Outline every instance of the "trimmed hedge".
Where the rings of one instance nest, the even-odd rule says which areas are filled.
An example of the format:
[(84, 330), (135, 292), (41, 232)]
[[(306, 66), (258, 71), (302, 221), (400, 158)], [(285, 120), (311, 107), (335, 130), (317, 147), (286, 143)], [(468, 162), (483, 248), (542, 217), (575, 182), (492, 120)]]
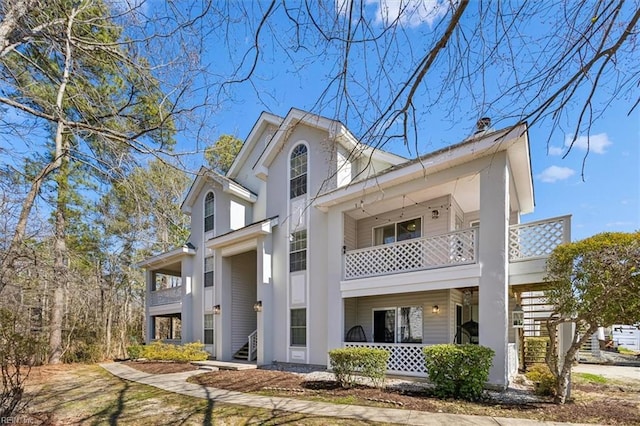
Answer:
[(435, 387), (434, 392), (437, 397), (452, 397), (470, 400), (478, 399), (482, 394), (483, 389), (488, 377), (494, 354), (492, 349), (477, 345), (468, 344), (462, 345), (446, 344), (423, 347), (426, 367), (430, 381)]
[(351, 387), (355, 382), (356, 373), (366, 377), (370, 378), (375, 386), (381, 386), (384, 382), (386, 371), (386, 365), (389, 358), (389, 352), (383, 349), (379, 349), (360, 347), (352, 347), (348, 348), (335, 349), (329, 352), (330, 364), (338, 383), (343, 387)]
[(182, 362), (199, 361), (208, 359), (209, 354), (204, 349), (204, 345), (198, 342), (181, 345), (168, 344), (157, 341), (147, 345), (135, 345), (127, 347), (127, 351), (131, 359), (137, 359), (144, 358), (148, 360), (155, 360)]

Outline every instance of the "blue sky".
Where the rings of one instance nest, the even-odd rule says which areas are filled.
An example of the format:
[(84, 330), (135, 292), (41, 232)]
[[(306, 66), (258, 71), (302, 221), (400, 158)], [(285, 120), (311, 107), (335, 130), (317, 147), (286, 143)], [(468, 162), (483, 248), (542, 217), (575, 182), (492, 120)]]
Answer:
[[(530, 127), (531, 154), (536, 202), (535, 212), (521, 218), (525, 222), (568, 214), (572, 214), (572, 238), (579, 239), (604, 231), (632, 231), (640, 229), (640, 111), (628, 115), (631, 103), (623, 95), (614, 100), (597, 97), (592, 103), (597, 111), (606, 102), (608, 106), (594, 123), (588, 141), (585, 134), (580, 134), (569, 153), (568, 146), (573, 136), (573, 125), (579, 111), (577, 104), (568, 104), (564, 118), (551, 133), (552, 125), (547, 119)], [(262, 110), (267, 110), (283, 117), (291, 107), (308, 110), (312, 109), (336, 66), (334, 52), (328, 51), (318, 57), (317, 52), (292, 54), (296, 63), (288, 62), (279, 46), (287, 42), (273, 43), (268, 32), (263, 36), (261, 60), (251, 85), (246, 84), (229, 87), (231, 101), (225, 101), (218, 112), (211, 117), (215, 135), (230, 133), (244, 139)], [(477, 100), (468, 97), (459, 99), (459, 108), (439, 108), (434, 99), (433, 87), (439, 84), (437, 67), (418, 94), (431, 104), (423, 109), (418, 121), (419, 130), (418, 147), (421, 154), (461, 141), (472, 132), (478, 114), (473, 108)], [(432, 31), (433, 21), (442, 15), (442, 9), (434, 11), (435, 0), (416, 2), (414, 14), (403, 23), (403, 37), (418, 42)], [(226, 45), (212, 38), (209, 48), (211, 66), (228, 71), (231, 64), (238, 64), (241, 59), (228, 51)], [(250, 31), (243, 27), (227, 28), (227, 35), (236, 40), (235, 50), (242, 53), (251, 43)], [(367, 12), (375, 24), (384, 25), (388, 17), (381, 12), (377, 0), (366, 0)], [(483, 79), (488, 91), (496, 88), (505, 76), (498, 71), (489, 70)], [(542, 36), (548, 26), (543, 22), (523, 30), (533, 41)], [(486, 114), (498, 118), (496, 128), (514, 124), (516, 118), (499, 117), (501, 109), (495, 107)], [(399, 144), (390, 144), (386, 149), (404, 156), (416, 155)], [(275, 18), (274, 32), (281, 30), (279, 18)], [(392, 6), (387, 13), (394, 15)], [(185, 145), (194, 143), (185, 139)], [(344, 2), (340, 0), (335, 3), (339, 6)], [(324, 112), (331, 111), (331, 104)]]

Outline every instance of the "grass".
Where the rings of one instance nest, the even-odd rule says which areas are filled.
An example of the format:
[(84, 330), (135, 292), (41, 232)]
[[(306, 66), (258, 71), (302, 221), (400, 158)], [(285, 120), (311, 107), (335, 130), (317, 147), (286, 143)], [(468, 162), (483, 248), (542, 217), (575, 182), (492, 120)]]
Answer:
[(595, 374), (587, 373), (575, 373), (571, 375), (573, 379), (578, 379), (577, 382), (581, 382), (601, 384), (606, 384), (610, 381), (603, 376)]
[(280, 410), (268, 410), (220, 403), (164, 391), (153, 387), (133, 382), (128, 382), (115, 377), (96, 365), (63, 366), (47, 367), (36, 370), (30, 379), (27, 396), (30, 400), (28, 412), (33, 424), (82, 424), (157, 425), (175, 424), (192, 425), (230, 425), (263, 424), (267, 425), (290, 424), (316, 425), (337, 424), (360, 425), (366, 423), (348, 419), (318, 417), (297, 413), (291, 413)]
[(640, 353), (638, 352), (633, 350), (620, 346), (617, 349), (620, 354), (629, 355), (636, 355)]

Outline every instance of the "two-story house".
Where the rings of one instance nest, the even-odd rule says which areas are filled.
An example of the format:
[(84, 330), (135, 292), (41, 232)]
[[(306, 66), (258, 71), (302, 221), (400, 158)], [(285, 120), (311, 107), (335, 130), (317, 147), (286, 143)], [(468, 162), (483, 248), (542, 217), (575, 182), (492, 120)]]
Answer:
[(327, 365), (329, 349), (347, 346), (383, 347), (392, 353), (388, 366), (390, 373), (425, 375), (421, 347), (432, 344), (474, 342), (490, 347), (496, 352), (489, 382), (503, 387), (517, 368), (516, 337), (510, 317), (520, 293), (537, 288), (543, 281), (546, 257), (556, 245), (570, 240), (570, 219), (566, 216), (522, 225), (520, 217), (534, 209), (533, 184), (526, 123), (497, 131), (483, 128), (462, 142), (411, 161), (361, 144), (341, 123), (293, 108), (284, 118), (263, 112), (254, 126), (226, 177), (202, 167), (186, 196), (181, 209), (191, 217), (191, 237), (184, 246), (141, 262), (147, 273), (147, 340), (172, 339), (181, 342), (201, 341), (216, 360), (230, 360), (240, 356), (259, 365), (281, 362)]

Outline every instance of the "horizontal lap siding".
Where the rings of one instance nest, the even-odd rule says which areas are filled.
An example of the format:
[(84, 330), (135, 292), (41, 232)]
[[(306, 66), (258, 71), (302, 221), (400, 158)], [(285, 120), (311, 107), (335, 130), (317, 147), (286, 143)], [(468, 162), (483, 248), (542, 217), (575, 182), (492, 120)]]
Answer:
[[(422, 218), (422, 236), (436, 235), (448, 232), (449, 230), (450, 197), (446, 196), (416, 204), (406, 205), (404, 210), (401, 208), (362, 219), (358, 220), (356, 232), (357, 240), (357, 248), (371, 247), (373, 244), (373, 229), (394, 222), (409, 220), (418, 217)], [(432, 210), (439, 209), (439, 215), (438, 219), (432, 219)]]
[(357, 223), (355, 219), (345, 214), (344, 217), (344, 244), (347, 250), (352, 250), (356, 248), (357, 244), (357, 233), (356, 226), (357, 228)]
[[(367, 341), (373, 342), (373, 309), (382, 308), (422, 306), (423, 310), (423, 344), (450, 343), (454, 337), (450, 335), (449, 326), (449, 290), (378, 296), (363, 297), (357, 298), (357, 316), (347, 315), (347, 308), (345, 303), (345, 319), (346, 329), (356, 325), (361, 325), (365, 332)], [(441, 308), (439, 314), (432, 314), (432, 305), (437, 305)]]
[(232, 296), (231, 294), (232, 310), (231, 314), (232, 322), (232, 350), (235, 352), (247, 343), (249, 334), (255, 331), (257, 325), (256, 318), (256, 314), (253, 309), (253, 305), (256, 300), (256, 252), (252, 251), (238, 255), (232, 257)]

